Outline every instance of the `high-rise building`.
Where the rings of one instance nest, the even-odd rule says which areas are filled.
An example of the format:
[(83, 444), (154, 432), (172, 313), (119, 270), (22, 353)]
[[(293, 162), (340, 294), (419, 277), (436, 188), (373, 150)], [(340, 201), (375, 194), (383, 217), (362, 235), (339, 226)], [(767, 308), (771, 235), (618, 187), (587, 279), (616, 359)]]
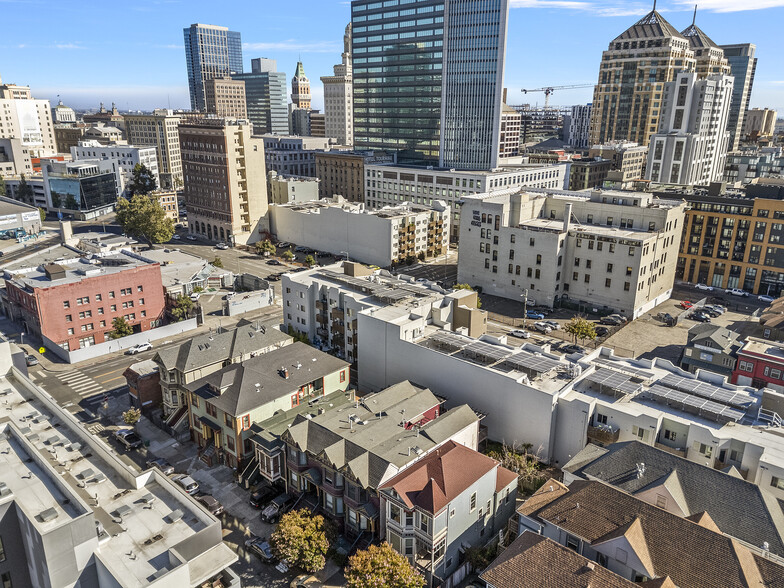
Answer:
[(292, 92), (291, 97), (294, 108), (307, 109), (311, 108), (311, 99), (310, 84), (309, 80), (305, 74), (302, 62), (298, 61), (295, 73), (292, 79)]
[(0, 78), (0, 138), (17, 138), (21, 140), (21, 145), (27, 149), (32, 157), (36, 157), (56, 154), (57, 150), (52, 119), (52, 114), (49, 100), (33, 99), (29, 87), (10, 84), (3, 84)]
[(684, 37), (688, 39), (695, 56), (695, 70), (699, 78), (704, 78), (712, 74), (719, 74), (730, 75), (730, 65), (721, 47), (714, 43), (696, 24), (696, 8), (695, 6), (694, 19), (691, 25), (681, 33)]
[(735, 79), (728, 123), (728, 129), (730, 133), (730, 151), (738, 150), (742, 134), (743, 128), (751, 94), (757, 62), (755, 57), (756, 45), (749, 43), (743, 44), (721, 45), (731, 69), (731, 73)]
[(310, 131), (309, 135), (315, 137), (326, 137), (326, 123), (325, 114), (320, 112), (317, 110), (310, 110), (309, 113)]
[(173, 114), (173, 110), (161, 109), (155, 109), (152, 114), (125, 114), (125, 123), (128, 140), (130, 144), (138, 146), (155, 146), (159, 169), (160, 187), (165, 190), (178, 189), (183, 186), (183, 179), (178, 126), (181, 118)]
[[(396, 151), (401, 163), (421, 163), (469, 169), (488, 169), (494, 167), (498, 155), (508, 0), (414, 0), (402, 10), (390, 11), (372, 0), (352, 0), (352, 13), (355, 146), (359, 148)], [(375, 34), (378, 26), (395, 33)]]
[(205, 89), (206, 109), (208, 113), (213, 114), (221, 118), (236, 118), (243, 119), (247, 118), (245, 90), (245, 84), (243, 80), (239, 80), (228, 77), (221, 77), (208, 80), (205, 84)]
[(590, 123), (592, 108), (592, 103), (584, 105), (578, 105), (572, 106), (571, 114), (564, 117), (563, 129), (563, 140), (571, 147), (577, 149), (585, 149), (591, 147), (589, 140)]
[(712, 74), (702, 79), (694, 72), (680, 72), (674, 80), (665, 84), (662, 99), (661, 121), (659, 132), (651, 137), (645, 177), (655, 183), (693, 185), (704, 185), (722, 180), (729, 139), (727, 128), (733, 85), (733, 77), (721, 74)]
[(590, 144), (601, 144), (614, 140), (630, 140), (648, 146), (649, 137), (658, 130), (660, 109), (660, 97), (665, 83), (672, 81), (679, 71), (695, 71), (696, 63), (695, 56), (688, 39), (681, 34), (654, 9), (611, 42), (607, 50), (603, 52), (599, 76), (594, 92), (590, 137)]
[(232, 74), (232, 79), (241, 80), (245, 83), (245, 97), (247, 117), (252, 123), (256, 135), (268, 133), (285, 134), (289, 133), (287, 98), (286, 73), (277, 71), (276, 59), (254, 58), (251, 62), (251, 73)]
[(519, 112), (505, 104), (503, 104), (500, 123), (499, 154), (499, 158), (505, 158), (514, 157), (519, 154), (521, 116)]
[(324, 87), (324, 111), (326, 136), (335, 138), (340, 145), (353, 145), (353, 93), (351, 48), (352, 38), (352, 26), (350, 22), (345, 29), (344, 38), (344, 47), (341, 63), (333, 67), (333, 75), (320, 77)]
[(443, 167), (481, 170), (497, 168), (505, 58), (507, 23), (509, 4), (508, 0), (450, 0), (445, 3), (442, 96), (439, 166)]
[(746, 139), (751, 141), (755, 141), (761, 137), (765, 137), (769, 138), (773, 136), (777, 117), (777, 111), (766, 108), (762, 109), (758, 108), (747, 110), (743, 131), (743, 134)]
[(224, 77), (243, 72), (241, 36), (239, 32), (230, 31), (225, 27), (201, 24), (194, 24), (183, 30), (191, 105), (191, 109), (197, 111), (205, 111), (207, 107), (205, 82), (217, 77)]
[(224, 241), (230, 244), (245, 244), (257, 242), (266, 232), (266, 216), (268, 207), (264, 152), (264, 139), (252, 136), (252, 125), (246, 121), (226, 119), (195, 119), (181, 124), (179, 130), (184, 180), (184, 197), (188, 212), (189, 232), (216, 241)]

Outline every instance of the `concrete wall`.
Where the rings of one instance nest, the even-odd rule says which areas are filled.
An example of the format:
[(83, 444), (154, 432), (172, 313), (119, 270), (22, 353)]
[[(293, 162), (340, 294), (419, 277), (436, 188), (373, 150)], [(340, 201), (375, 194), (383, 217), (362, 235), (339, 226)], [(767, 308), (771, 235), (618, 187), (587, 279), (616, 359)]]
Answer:
[(140, 333), (135, 334), (115, 340), (108, 341), (73, 351), (66, 351), (44, 336), (44, 343), (47, 349), (68, 363), (75, 363), (103, 356), (109, 353), (127, 349), (139, 343), (154, 341), (180, 334), (197, 328), (197, 319), (193, 318), (182, 321)]
[(225, 315), (232, 316), (261, 309), (274, 304), (274, 292), (272, 286), (265, 290), (250, 292), (241, 292), (228, 294), (223, 304), (223, 310)]

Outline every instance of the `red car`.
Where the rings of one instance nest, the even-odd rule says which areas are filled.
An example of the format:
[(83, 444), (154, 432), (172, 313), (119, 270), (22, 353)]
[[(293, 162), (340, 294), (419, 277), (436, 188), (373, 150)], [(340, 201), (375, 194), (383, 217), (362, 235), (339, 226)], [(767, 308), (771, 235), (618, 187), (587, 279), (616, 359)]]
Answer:
[(688, 309), (692, 307), (693, 305), (693, 303), (687, 300), (685, 300), (681, 302), (680, 305), (683, 309)]

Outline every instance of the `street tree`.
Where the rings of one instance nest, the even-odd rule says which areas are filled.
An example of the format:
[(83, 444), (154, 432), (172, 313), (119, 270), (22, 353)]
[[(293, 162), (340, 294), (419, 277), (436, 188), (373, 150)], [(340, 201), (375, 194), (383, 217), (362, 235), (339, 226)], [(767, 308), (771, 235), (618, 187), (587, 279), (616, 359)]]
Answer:
[(323, 569), (326, 563), (326, 554), (330, 547), (330, 540), (335, 533), (323, 516), (319, 515), (313, 515), (306, 510), (302, 509), (287, 513), (282, 516), (276, 529), (272, 533), (270, 539), (271, 547), (280, 559), (285, 559), (289, 564), (302, 569), (307, 572), (313, 573)]
[(289, 249), (288, 248), (281, 256), (287, 261), (291, 261), (295, 258), (295, 254)]
[(223, 268), (224, 266), (221, 258), (216, 256), (212, 262), (211, 263), (214, 267), (219, 268)]
[(22, 202), (28, 203), (32, 203), (34, 195), (32, 187), (30, 186), (25, 177), (22, 173), (20, 180), (17, 190), (16, 195), (18, 200)]
[(134, 165), (131, 179), (127, 186), (128, 193), (131, 195), (146, 195), (157, 189), (157, 182), (151, 170), (141, 163)]
[(113, 330), (109, 333), (110, 338), (114, 339), (118, 339), (132, 334), (133, 330), (131, 326), (124, 317), (117, 317), (113, 319), (112, 324)]
[(173, 307), (171, 313), (178, 322), (187, 318), (193, 306), (193, 301), (189, 297), (179, 294), (176, 299)]
[(304, 263), (309, 267), (311, 267), (316, 264), (316, 261), (313, 255), (307, 255), (304, 260)]
[(161, 243), (168, 242), (174, 234), (174, 223), (172, 219), (167, 217), (166, 213), (156, 198), (140, 194), (133, 196), (128, 200), (121, 198), (116, 201), (116, 217), (118, 223), (126, 234), (145, 242), (151, 247), (153, 243)]
[(582, 341), (595, 339), (596, 337), (595, 325), (593, 323), (582, 317), (574, 316), (564, 327), (565, 332), (571, 334), (575, 343), (578, 339)]
[(133, 426), (140, 420), (141, 416), (141, 411), (137, 408), (131, 406), (128, 410), (122, 413), (123, 420), (126, 425)]
[(412, 568), (407, 558), (394, 550), (387, 541), (379, 545), (372, 545), (366, 550), (359, 550), (350, 558), (345, 574), (347, 588), (423, 588), (425, 581), (423, 577)]
[(6, 185), (4, 180), (2, 176), (0, 176), (0, 196), (6, 196)]
[(72, 194), (67, 194), (65, 202), (65, 208), (71, 210), (79, 210), (79, 203), (76, 199)]
[(43, 222), (46, 220), (46, 212), (44, 208), (39, 207), (38, 209), (39, 211), (39, 215), (42, 223)]
[(272, 255), (276, 253), (276, 248), (274, 244), (269, 240), (263, 240), (265, 241), (260, 241), (255, 244), (256, 249), (258, 254), (268, 254)]

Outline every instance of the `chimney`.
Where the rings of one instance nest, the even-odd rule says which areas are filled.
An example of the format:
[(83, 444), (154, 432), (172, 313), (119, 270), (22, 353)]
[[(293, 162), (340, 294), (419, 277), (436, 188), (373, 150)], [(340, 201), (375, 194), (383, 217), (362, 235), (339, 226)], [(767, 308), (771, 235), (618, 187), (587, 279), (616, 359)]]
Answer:
[(569, 230), (572, 213), (572, 203), (567, 203), (565, 208), (563, 224), (563, 231), (566, 232)]

